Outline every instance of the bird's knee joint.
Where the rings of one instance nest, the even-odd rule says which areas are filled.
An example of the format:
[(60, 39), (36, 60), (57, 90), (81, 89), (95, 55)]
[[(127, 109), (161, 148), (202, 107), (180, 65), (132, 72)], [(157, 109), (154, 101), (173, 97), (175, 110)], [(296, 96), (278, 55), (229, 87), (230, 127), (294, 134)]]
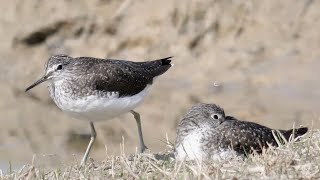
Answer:
[(95, 139), (97, 136), (96, 132), (93, 132), (91, 135), (91, 139)]

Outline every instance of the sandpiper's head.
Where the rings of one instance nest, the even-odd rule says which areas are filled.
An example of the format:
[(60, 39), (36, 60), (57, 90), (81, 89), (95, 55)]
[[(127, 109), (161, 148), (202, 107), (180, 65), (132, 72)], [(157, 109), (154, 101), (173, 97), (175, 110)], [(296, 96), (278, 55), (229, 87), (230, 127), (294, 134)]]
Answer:
[(191, 118), (191, 116), (193, 120), (200, 121), (215, 122), (219, 122), (219, 123), (225, 119), (225, 114), (223, 109), (218, 106), (214, 104), (199, 103), (199, 104), (194, 105), (185, 116), (185, 118)]
[(72, 57), (65, 55), (54, 55), (50, 57), (45, 65), (45, 73), (42, 77), (27, 88), (26, 89), (25, 91), (27, 91), (40, 84), (45, 81), (58, 78), (64, 76), (61, 76), (62, 72), (63, 72), (65, 67), (69, 64)]

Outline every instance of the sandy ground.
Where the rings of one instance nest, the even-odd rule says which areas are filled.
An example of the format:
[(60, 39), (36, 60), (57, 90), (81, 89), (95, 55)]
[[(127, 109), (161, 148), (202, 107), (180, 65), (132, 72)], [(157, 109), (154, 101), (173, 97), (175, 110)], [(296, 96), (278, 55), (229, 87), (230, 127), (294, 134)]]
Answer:
[[(47, 89), (44, 84), (36, 88), (29, 93), (25, 93), (24, 89), (43, 74), (43, 65), (52, 54), (65, 53), (74, 56), (92, 56), (102, 58), (126, 59), (136, 61), (150, 60), (174, 55), (173, 62), (175, 66), (157, 80), (145, 101), (137, 110), (141, 114), (144, 137), (150, 151), (155, 152), (164, 149), (166, 134), (173, 143), (176, 124), (191, 105), (197, 102), (209, 102), (216, 103), (225, 108), (226, 113), (243, 119), (260, 123), (271, 127), (284, 129), (302, 125), (319, 128), (320, 84), (318, 79), (320, 64), (320, 1), (308, 0), (304, 1), (276, 0), (263, 1), (253, 0), (223, 1), (215, 0), (159, 1), (143, 0), (139, 1), (125, 0), (61, 1), (18, 0), (8, 1), (1, 0), (0, 5), (0, 84), (0, 168), (6, 166), (9, 160), (15, 166), (30, 162), (34, 154), (39, 158), (52, 165), (69, 162), (80, 158), (88, 142), (90, 129), (88, 122), (71, 119), (57, 108), (48, 95)], [(124, 139), (127, 153), (135, 152), (138, 142), (136, 125), (132, 115), (128, 114), (112, 120), (96, 124), (98, 137), (91, 156), (96, 159), (104, 159), (106, 145), (109, 154), (119, 154), (119, 145)]]

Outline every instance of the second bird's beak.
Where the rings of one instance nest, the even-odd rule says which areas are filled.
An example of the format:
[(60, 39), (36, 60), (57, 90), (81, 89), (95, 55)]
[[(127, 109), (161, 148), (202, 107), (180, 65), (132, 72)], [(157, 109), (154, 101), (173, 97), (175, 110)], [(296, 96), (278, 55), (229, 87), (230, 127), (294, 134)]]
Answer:
[(38, 85), (48, 80), (48, 76), (46, 75), (44, 75), (44, 76), (39, 79), (39, 80), (35, 82), (27, 88), (26, 88), (25, 92), (26, 92)]

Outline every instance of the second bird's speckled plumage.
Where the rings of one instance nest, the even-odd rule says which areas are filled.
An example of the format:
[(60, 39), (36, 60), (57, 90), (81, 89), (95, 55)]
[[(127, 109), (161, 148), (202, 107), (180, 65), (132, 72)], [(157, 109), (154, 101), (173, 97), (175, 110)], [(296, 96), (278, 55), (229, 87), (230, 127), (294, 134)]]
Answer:
[[(275, 146), (277, 145), (276, 141), (272, 133), (273, 129), (251, 122), (237, 120), (236, 118), (230, 116), (226, 116), (223, 109), (214, 104), (207, 104), (201, 103), (193, 106), (191, 109), (182, 119), (177, 128), (177, 132), (175, 146), (175, 154), (178, 159), (189, 158), (186, 156), (193, 156), (189, 159), (200, 158), (210, 158), (216, 153), (226, 151), (231, 149), (235, 151), (236, 153), (246, 155), (244, 154), (251, 153), (253, 149), (260, 154), (263, 148), (268, 148), (268, 144)], [(293, 135), (296, 137), (305, 134), (308, 130), (308, 128), (299, 128), (294, 130), (295, 134)], [(279, 130), (287, 140), (293, 132), (292, 128), (291, 130)], [(194, 137), (198, 135), (198, 139)]]

